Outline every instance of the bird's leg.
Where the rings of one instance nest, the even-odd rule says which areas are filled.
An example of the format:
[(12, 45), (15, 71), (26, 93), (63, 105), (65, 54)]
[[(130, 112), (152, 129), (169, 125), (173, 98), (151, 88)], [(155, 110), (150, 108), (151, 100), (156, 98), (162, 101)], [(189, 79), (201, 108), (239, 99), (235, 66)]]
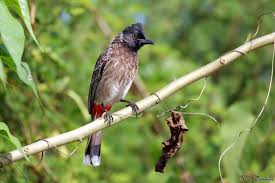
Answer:
[(113, 121), (113, 117), (109, 111), (105, 108), (104, 107), (105, 111), (103, 115), (104, 121), (104, 122), (108, 124), (109, 127)]
[(137, 118), (139, 111), (139, 110), (138, 106), (133, 102), (132, 102), (128, 100), (121, 99), (120, 102), (127, 103), (126, 107), (130, 106), (132, 108), (132, 112), (135, 116), (136, 115)]

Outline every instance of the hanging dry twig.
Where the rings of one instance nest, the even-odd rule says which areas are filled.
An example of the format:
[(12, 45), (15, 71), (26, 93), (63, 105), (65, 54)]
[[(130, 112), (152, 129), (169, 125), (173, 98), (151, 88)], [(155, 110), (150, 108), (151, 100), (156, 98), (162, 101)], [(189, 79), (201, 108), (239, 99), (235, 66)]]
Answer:
[(155, 167), (155, 171), (163, 173), (163, 171), (169, 159), (170, 158), (174, 156), (176, 152), (180, 149), (182, 145), (185, 132), (189, 130), (188, 129), (186, 125), (183, 117), (181, 113), (180, 112), (172, 111), (171, 113), (171, 117), (170, 117), (166, 119), (167, 123), (168, 127), (169, 125), (171, 135), (169, 139), (161, 144), (163, 144), (163, 146), (162, 153)]

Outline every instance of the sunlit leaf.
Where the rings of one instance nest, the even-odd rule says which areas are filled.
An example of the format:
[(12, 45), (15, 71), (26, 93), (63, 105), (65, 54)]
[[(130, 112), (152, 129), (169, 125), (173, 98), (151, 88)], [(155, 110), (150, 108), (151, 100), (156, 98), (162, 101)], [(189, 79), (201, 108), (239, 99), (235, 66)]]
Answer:
[(18, 1), (20, 8), (23, 18), (24, 22), (25, 22), (26, 26), (32, 37), (38, 46), (40, 47), (40, 46), (37, 40), (32, 28), (31, 23), (29, 12), (28, 4), (26, 0), (18, 0)]
[(32, 28), (30, 18), (29, 9), (27, 0), (5, 0), (6, 5), (8, 6), (10, 10), (12, 10), (20, 16), (23, 20), (25, 24), (33, 39), (40, 48), (41, 50), (41, 48), (37, 40)]
[(21, 60), (24, 48), (24, 44), (25, 38), (23, 29), (20, 23), (13, 17), (12, 16), (3, 1), (0, 1), (0, 31), (3, 42), (8, 51), (11, 56), (17, 67), (21, 65)]
[[(23, 29), (20, 23), (13, 17), (12, 16), (3, 1), (0, 1), (0, 29), (1, 37), (5, 46), (9, 53), (16, 66), (16, 70), (19, 77), (23, 82), (31, 87), (36, 97), (39, 98), (35, 83), (32, 78), (31, 73), (31, 72), (27, 63), (21, 62), (21, 60), (24, 48), (24, 44), (25, 38)], [(8, 57), (7, 59), (3, 59), (3, 57), (1, 58), (7, 62), (9, 61)], [(7, 64), (11, 67), (13, 65), (9, 64)]]

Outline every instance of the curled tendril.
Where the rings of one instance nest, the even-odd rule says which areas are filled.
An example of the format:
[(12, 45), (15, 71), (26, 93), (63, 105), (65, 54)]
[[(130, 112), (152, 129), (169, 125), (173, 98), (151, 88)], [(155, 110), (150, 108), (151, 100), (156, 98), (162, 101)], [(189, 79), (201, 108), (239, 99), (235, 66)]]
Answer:
[(209, 117), (211, 119), (216, 123), (218, 123), (218, 128), (220, 123), (220, 122), (212, 116), (208, 114), (204, 113), (192, 112), (182, 112), (182, 114), (189, 115), (200, 115)]
[(191, 99), (188, 100), (186, 104), (182, 106), (182, 105), (177, 106), (175, 109), (176, 111), (180, 111), (179, 110), (187, 108), (190, 103), (196, 101), (198, 101), (201, 97), (204, 92), (205, 89), (207, 85), (207, 77), (205, 77), (205, 80), (203, 88), (202, 88), (200, 93), (198, 97)]
[[(251, 127), (247, 129), (242, 130), (239, 134), (237, 138), (233, 141), (233, 143), (226, 148), (222, 153), (219, 158), (218, 165), (219, 172), (222, 183), (224, 183), (223, 177), (221, 171), (221, 161), (223, 157), (227, 152), (230, 149), (235, 145), (237, 141), (241, 136), (244, 133), (248, 133), (250, 134), (258, 121), (258, 120), (262, 114), (267, 104), (270, 94), (272, 86), (273, 77), (274, 73), (274, 66), (275, 48), (275, 41), (274, 39), (273, 45), (273, 49), (271, 63), (271, 67), (270, 80), (268, 89), (264, 104), (263, 105), (260, 111), (257, 116), (253, 122)], [(252, 37), (252, 38), (256, 36), (260, 28), (259, 21), (260, 23), (260, 19), (263, 15), (272, 14), (270, 13), (262, 13), (258, 18), (258, 25), (257, 29), (255, 33)], [(272, 13), (274, 17), (275, 15), (275, 13), (273, 12)]]
[(38, 141), (45, 141), (48, 145), (48, 147), (52, 146), (53, 147), (61, 154), (64, 156), (69, 157), (73, 155), (79, 147), (81, 145), (82, 141), (82, 139), (79, 140), (79, 143), (75, 149), (69, 153), (68, 154), (60, 150), (56, 145), (52, 144), (47, 140), (46, 139), (42, 139)]

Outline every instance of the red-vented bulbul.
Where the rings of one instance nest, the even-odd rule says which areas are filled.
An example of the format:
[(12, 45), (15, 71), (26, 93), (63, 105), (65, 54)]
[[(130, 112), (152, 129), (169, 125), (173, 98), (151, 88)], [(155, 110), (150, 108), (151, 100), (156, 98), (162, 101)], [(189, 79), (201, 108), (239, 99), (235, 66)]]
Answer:
[[(104, 118), (109, 124), (112, 120), (112, 116), (109, 112), (114, 104), (118, 102), (125, 102), (132, 107), (133, 112), (137, 114), (138, 108), (134, 103), (124, 99), (131, 86), (137, 72), (138, 64), (138, 51), (143, 45), (150, 44), (154, 44), (153, 42), (145, 37), (142, 24), (140, 22), (127, 27), (117, 36), (114, 39), (105, 51), (98, 58), (93, 72), (89, 90), (88, 105), (88, 109), (93, 120), (100, 117), (104, 114)], [(99, 166), (101, 162), (100, 152), (101, 144), (101, 138), (102, 132), (98, 131), (90, 135), (86, 148), (83, 162), (87, 165)]]

